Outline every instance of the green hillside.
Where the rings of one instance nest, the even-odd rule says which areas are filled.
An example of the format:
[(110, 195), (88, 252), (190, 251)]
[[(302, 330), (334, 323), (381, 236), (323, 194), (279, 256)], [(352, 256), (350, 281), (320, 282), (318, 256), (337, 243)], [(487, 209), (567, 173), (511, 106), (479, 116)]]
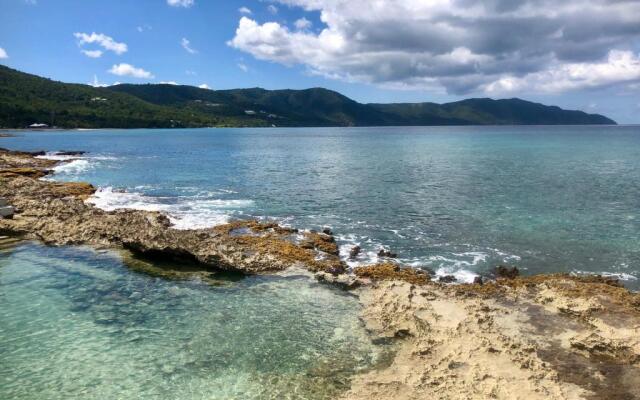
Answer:
[(383, 113), (394, 115), (397, 125), (514, 125), (601, 124), (616, 124), (613, 120), (598, 114), (588, 114), (582, 111), (564, 110), (555, 106), (548, 106), (523, 100), (517, 98), (496, 100), (485, 98), (474, 98), (445, 104), (425, 103), (369, 104)]
[(161, 84), (124, 84), (101, 88), (97, 88), (87, 85), (62, 83), (0, 66), (0, 128), (22, 128), (34, 123), (44, 123), (66, 128), (154, 128), (222, 126), (353, 126), (418, 125), (565, 124), (616, 124), (612, 120), (600, 115), (562, 109), (517, 99), (494, 100), (490, 99), (471, 99), (445, 104), (427, 103), (361, 104), (333, 91), (321, 88), (298, 90), (267, 90), (259, 88), (224, 90), (209, 90), (190, 86)]

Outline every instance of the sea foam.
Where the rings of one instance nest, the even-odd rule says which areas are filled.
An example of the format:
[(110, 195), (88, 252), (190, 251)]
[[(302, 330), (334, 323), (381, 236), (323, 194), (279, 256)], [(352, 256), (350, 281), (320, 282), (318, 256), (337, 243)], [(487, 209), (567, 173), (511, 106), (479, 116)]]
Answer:
[(89, 160), (83, 159), (75, 159), (70, 162), (58, 165), (53, 168), (54, 172), (60, 174), (73, 175), (77, 175), (87, 171), (92, 167)]
[(233, 214), (242, 214), (243, 209), (253, 206), (253, 201), (240, 199), (224, 199), (181, 197), (157, 197), (147, 196), (141, 193), (115, 190), (111, 187), (99, 188), (94, 195), (87, 200), (87, 202), (107, 211), (112, 211), (118, 209), (132, 209), (148, 211), (158, 211), (166, 213), (176, 229), (194, 229), (205, 228), (227, 223)]
[(58, 161), (67, 161), (53, 167), (53, 171), (58, 174), (65, 175), (79, 175), (95, 167), (97, 161), (115, 160), (117, 158), (103, 155), (67, 155), (56, 152), (48, 152), (44, 155), (35, 157), (37, 158)]

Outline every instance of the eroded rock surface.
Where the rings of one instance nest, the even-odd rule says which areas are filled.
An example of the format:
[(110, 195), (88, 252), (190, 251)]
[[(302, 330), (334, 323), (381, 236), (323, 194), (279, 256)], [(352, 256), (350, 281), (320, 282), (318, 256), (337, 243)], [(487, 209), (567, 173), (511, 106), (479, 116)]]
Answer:
[(434, 283), (415, 285), (405, 282), (382, 281), (360, 292), (367, 327), (379, 337), (399, 338), (399, 349), (391, 365), (387, 368), (366, 373), (356, 377), (345, 399), (640, 399), (640, 296), (604, 280), (584, 279), (558, 275), (551, 279), (519, 278), (517, 283), (505, 286), (493, 282), (494, 290), (486, 291), (479, 285), (444, 286)]

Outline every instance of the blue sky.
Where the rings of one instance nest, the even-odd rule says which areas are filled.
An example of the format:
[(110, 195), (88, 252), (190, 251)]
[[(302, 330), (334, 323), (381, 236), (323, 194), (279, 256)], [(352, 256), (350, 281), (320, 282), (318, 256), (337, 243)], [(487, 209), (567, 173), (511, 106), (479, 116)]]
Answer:
[[(0, 0), (0, 63), (27, 72), (67, 82), (111, 84), (115, 82), (173, 82), (217, 89), (260, 86), (268, 89), (322, 87), (336, 90), (360, 102), (453, 101), (468, 97), (521, 98), (592, 112), (600, 112), (623, 123), (640, 123), (640, 7), (637, 2), (606, 0), (567, 0), (564, 9), (547, 0), (452, 0), (448, 1), (400, 0), (349, 0), (210, 1), (198, 0), (152, 0), (138, 1)], [(595, 18), (589, 25), (582, 22), (591, 16)]]

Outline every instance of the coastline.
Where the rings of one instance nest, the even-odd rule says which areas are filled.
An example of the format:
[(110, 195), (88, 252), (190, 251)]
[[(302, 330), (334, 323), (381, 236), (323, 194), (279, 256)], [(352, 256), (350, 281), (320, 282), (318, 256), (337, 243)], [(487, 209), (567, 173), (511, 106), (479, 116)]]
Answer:
[(427, 274), (386, 263), (349, 273), (337, 254), (337, 248), (331, 235), (315, 232), (304, 232), (249, 220), (206, 229), (179, 231), (171, 228), (168, 218), (163, 213), (129, 210), (106, 212), (84, 202), (95, 190), (90, 184), (40, 181), (59, 161), (36, 158), (33, 154), (0, 150), (0, 194), (18, 209), (13, 219), (0, 219), (0, 234), (20, 235), (52, 245), (85, 244), (100, 247), (121, 247), (148, 258), (171, 257), (210, 269), (221, 269), (251, 274), (276, 272), (301, 267), (317, 274), (318, 279), (353, 289), (363, 304), (363, 319), (374, 338), (398, 341), (399, 349), (390, 367), (355, 376), (345, 399), (374, 398), (543, 398), (566, 399), (581, 398), (640, 398), (640, 295), (620, 287), (616, 281), (601, 277), (575, 277), (567, 275), (543, 275), (498, 279), (492, 282), (449, 286), (431, 280)]

